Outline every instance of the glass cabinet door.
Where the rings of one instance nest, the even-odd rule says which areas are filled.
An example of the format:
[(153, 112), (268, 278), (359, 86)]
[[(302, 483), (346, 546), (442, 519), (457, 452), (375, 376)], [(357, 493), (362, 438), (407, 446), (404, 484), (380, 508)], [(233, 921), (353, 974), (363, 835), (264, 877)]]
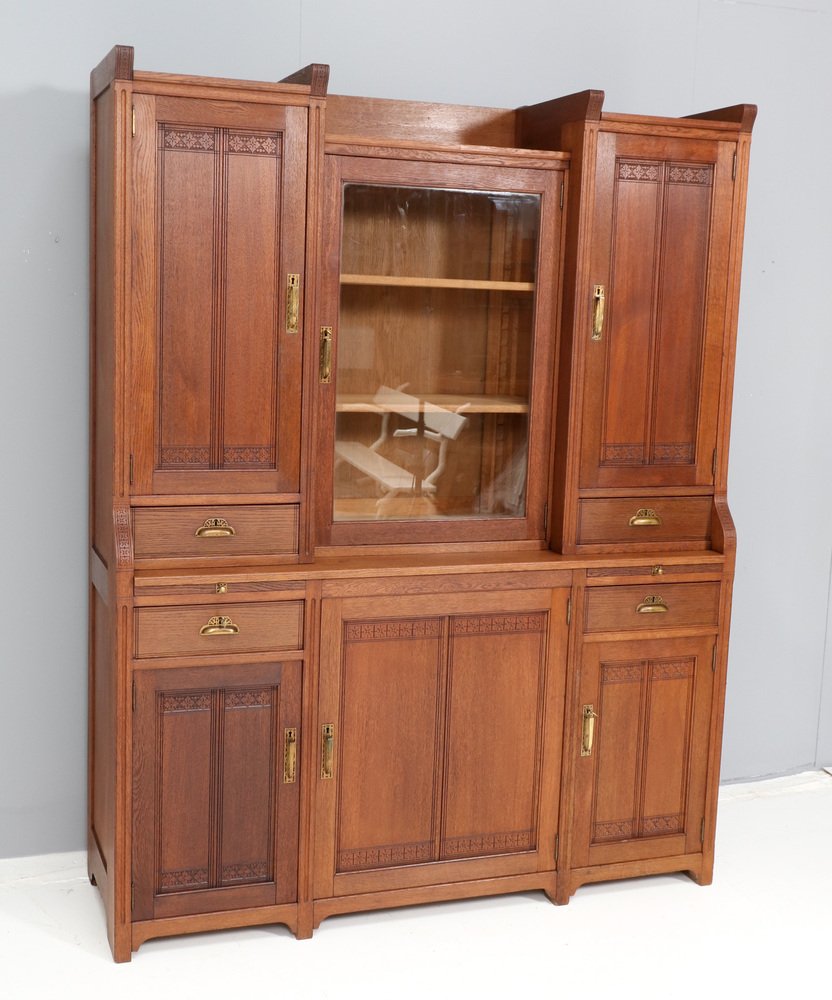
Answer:
[(338, 190), (340, 202), (336, 347), (332, 372), (335, 411), (330, 498), (331, 523), (420, 522), (524, 519), (528, 516), (531, 420), (539, 296), (538, 287), (543, 193), (535, 191), (361, 181), (344, 179)]
[(470, 191), (346, 184), (343, 197), (333, 516), (335, 520), (523, 516), (525, 505), (531, 346), (540, 196)]

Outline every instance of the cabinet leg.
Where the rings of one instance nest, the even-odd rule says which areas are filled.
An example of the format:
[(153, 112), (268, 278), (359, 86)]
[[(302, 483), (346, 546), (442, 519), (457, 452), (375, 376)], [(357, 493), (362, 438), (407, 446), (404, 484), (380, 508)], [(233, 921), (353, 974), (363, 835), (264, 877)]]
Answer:
[(298, 940), (308, 939), (312, 937), (314, 926), (314, 912), (312, 903), (302, 903), (298, 905), (297, 924), (295, 935)]

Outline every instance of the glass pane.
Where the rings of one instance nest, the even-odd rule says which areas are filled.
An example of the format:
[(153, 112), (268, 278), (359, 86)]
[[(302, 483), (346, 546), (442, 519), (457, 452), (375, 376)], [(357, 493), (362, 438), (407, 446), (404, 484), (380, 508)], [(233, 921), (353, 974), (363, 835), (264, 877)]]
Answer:
[(336, 429), (333, 512), (335, 521), (523, 516), (525, 509), (530, 374), (540, 202), (537, 195), (349, 184), (344, 187), (341, 288), (337, 359)]

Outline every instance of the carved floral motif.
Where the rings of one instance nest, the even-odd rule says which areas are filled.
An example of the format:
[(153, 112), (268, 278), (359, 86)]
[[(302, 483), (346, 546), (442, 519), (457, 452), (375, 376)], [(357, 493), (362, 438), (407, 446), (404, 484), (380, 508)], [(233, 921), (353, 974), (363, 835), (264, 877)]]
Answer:
[(201, 151), (211, 151), (215, 150), (216, 135), (214, 130), (196, 130), (163, 128), (164, 148), (176, 150)]
[(684, 830), (682, 814), (647, 817), (644, 818), (641, 825), (641, 836), (652, 836), (681, 833)]
[(278, 136), (250, 133), (230, 133), (228, 139), (228, 149), (234, 153), (244, 153), (264, 155), (278, 155), (280, 146)]
[(188, 694), (162, 694), (161, 699), (161, 710), (165, 713), (202, 711), (211, 710), (211, 696), (209, 692)]
[(431, 638), (440, 636), (441, 623), (439, 619), (415, 619), (357, 622), (346, 622), (345, 627), (345, 641), (399, 639), (397, 638)]
[(226, 693), (225, 698), (225, 708), (253, 708), (268, 707), (272, 705), (271, 689), (267, 689), (243, 691), (231, 691)]
[(447, 839), (442, 842), (442, 857), (462, 857), (533, 850), (535, 846), (531, 830), (491, 834), (476, 837), (467, 837)]
[(672, 165), (669, 170), (669, 179), (671, 183), (681, 183), (705, 185), (709, 185), (712, 183), (713, 167), (709, 165)]
[(362, 849), (342, 851), (338, 852), (338, 870), (344, 872), (372, 868), (386, 867), (394, 865), (429, 861), (433, 859), (433, 845), (431, 841), (421, 842)]
[(207, 466), (209, 462), (209, 455), (210, 449), (206, 447), (170, 447), (161, 449), (161, 466), (187, 466), (200, 465)]
[(224, 885), (235, 883), (246, 883), (272, 880), (268, 862), (259, 862), (223, 865), (221, 879)]
[(659, 165), (638, 162), (620, 161), (619, 164), (618, 177), (622, 180), (629, 180), (655, 182), (659, 180)]
[(452, 634), (479, 634), (517, 632), (538, 632), (544, 630), (546, 623), (546, 613), (534, 613), (533, 614), (487, 615), (459, 616), (452, 619)]
[(651, 661), (653, 680), (665, 680), (682, 679), (692, 677), (694, 672), (694, 658), (687, 658), (682, 660), (658, 661)]
[(161, 871), (159, 889), (162, 892), (207, 888), (209, 884), (207, 868)]
[(593, 826), (593, 842), (607, 842), (617, 840), (631, 839), (634, 834), (634, 819), (629, 819), (621, 821), (596, 823)]

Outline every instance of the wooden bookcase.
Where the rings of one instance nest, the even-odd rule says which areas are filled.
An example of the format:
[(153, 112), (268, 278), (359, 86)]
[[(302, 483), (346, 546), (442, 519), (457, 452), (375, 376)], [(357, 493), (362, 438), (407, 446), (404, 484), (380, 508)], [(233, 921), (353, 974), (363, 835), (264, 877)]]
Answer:
[(735, 537), (726, 498), (727, 455), (748, 151), (755, 109), (745, 104), (678, 120), (606, 113), (595, 90), (511, 111), (327, 95), (328, 68), (315, 64), (274, 85), (133, 71), (133, 49), (117, 46), (92, 73), (91, 563), (89, 873), (102, 890), (113, 957), (124, 962), (147, 938), (251, 924), (284, 923), (304, 938), (329, 914), (532, 889), (564, 904), (582, 883), (674, 870), (711, 881)]

